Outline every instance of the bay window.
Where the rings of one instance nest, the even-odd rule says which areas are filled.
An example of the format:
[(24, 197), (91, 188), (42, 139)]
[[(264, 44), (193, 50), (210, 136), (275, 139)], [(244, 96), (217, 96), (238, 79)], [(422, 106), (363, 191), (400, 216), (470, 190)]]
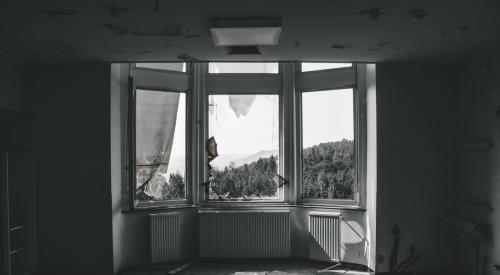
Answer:
[(279, 62), (197, 62), (188, 64), (180, 63), (138, 64), (131, 69), (130, 127), (129, 162), (134, 171), (130, 177), (131, 203), (134, 208), (185, 205), (208, 205), (228, 206), (233, 203), (243, 206), (256, 206), (268, 203), (288, 205), (317, 205), (333, 207), (363, 208), (365, 184), (364, 175), (366, 159), (366, 113), (364, 84), (357, 81), (363, 78), (365, 65), (347, 63)]

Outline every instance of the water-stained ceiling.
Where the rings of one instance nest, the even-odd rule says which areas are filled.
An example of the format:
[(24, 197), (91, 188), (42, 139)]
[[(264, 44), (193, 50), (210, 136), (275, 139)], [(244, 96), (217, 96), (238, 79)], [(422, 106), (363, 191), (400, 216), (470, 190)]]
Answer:
[[(203, 0), (132, 0), (110, 1), (103, 0), (73, 1), (54, 0), (44, 1), (26, 0), (3, 3), (0, 33), (2, 37), (0, 51), (5, 55), (22, 57), (28, 60), (94, 60), (117, 61), (170, 61), (184, 59), (211, 60), (277, 60), (378, 61), (416, 59), (451, 59), (493, 54), (500, 42), (500, 1), (479, 1), (423, 0), (419, 1), (329, 0), (306, 0), (300, 1), (256, 0), (252, 1), (226, 0), (213, 1)], [(281, 17), (283, 30), (278, 46), (263, 46), (258, 49), (259, 54), (230, 54), (226, 48), (214, 47), (209, 29), (210, 19), (221, 17)]]

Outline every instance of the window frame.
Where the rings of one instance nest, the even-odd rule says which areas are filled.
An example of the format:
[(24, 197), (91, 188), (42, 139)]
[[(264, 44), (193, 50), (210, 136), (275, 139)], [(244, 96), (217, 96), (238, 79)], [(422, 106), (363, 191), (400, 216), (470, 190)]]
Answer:
[[(280, 67), (280, 62), (274, 61), (275, 62), (269, 61), (243, 61), (245, 62), (237, 61), (210, 61), (212, 62), (207, 62), (207, 75), (211, 76), (214, 75), (227, 75), (225, 76), (232, 75), (261, 75), (259, 76), (269, 75), (276, 76), (281, 74)], [(258, 72), (257, 73), (251, 72), (243, 73), (239, 72), (235, 73), (229, 72), (218, 73), (210, 72), (210, 63), (216, 63), (220, 64), (225, 63), (245, 63), (252, 64), (250, 63), (259, 64), (276, 64), (278, 69), (277, 73), (271, 72), (266, 73)]]
[[(302, 72), (300, 61), (296, 66), (296, 77), (302, 80), (302, 87), (298, 82), (295, 90), (296, 102), (295, 109), (297, 117), (295, 137), (297, 141), (296, 152), (296, 175), (297, 201), (299, 205), (312, 206), (322, 206), (347, 209), (365, 209), (366, 193), (366, 138), (367, 134), (366, 121), (366, 87), (362, 80), (363, 80), (366, 73), (365, 65), (353, 63), (353, 67), (347, 67), (324, 70)], [(302, 113), (302, 94), (308, 92), (332, 90), (340, 90), (343, 89), (352, 89), (353, 93), (354, 140), (355, 168), (355, 191), (353, 199), (348, 200), (344, 199), (331, 199), (303, 198), (303, 136)], [(309, 85), (315, 81), (319, 81), (319, 86)], [(331, 80), (333, 74), (338, 74), (337, 79)], [(307, 81), (309, 76), (312, 81)]]
[[(192, 109), (192, 93), (188, 83), (190, 66), (186, 63), (186, 72), (161, 70), (141, 67), (136, 67), (133, 63), (129, 75), (128, 115), (128, 130), (127, 132), (129, 141), (127, 154), (128, 158), (126, 167), (129, 172), (128, 179), (128, 189), (130, 210), (138, 210), (157, 209), (173, 207), (184, 207), (192, 204), (192, 188), (191, 157), (193, 150), (190, 140), (192, 134), (192, 130), (191, 126), (193, 122)], [(185, 105), (186, 110), (185, 127), (186, 127), (185, 148), (186, 155), (185, 162), (185, 175), (184, 179), (185, 187), (185, 198), (181, 199), (150, 201), (140, 201), (137, 199), (136, 184), (136, 102), (137, 90), (145, 90), (159, 92), (184, 93), (186, 100)]]
[[(367, 146), (366, 65), (353, 63), (352, 67), (347, 67), (324, 70), (301, 72), (301, 62), (280, 60), (278, 74), (246, 73), (230, 73), (208, 74), (208, 62), (186, 62), (186, 72), (160, 70), (141, 67), (137, 68), (131, 63), (129, 67), (129, 75), (128, 96), (123, 104), (127, 140), (124, 144), (124, 162), (123, 169), (126, 180), (124, 193), (128, 207), (125, 211), (154, 211), (163, 209), (189, 207), (237, 207), (244, 208), (286, 206), (319, 207), (342, 209), (365, 210), (367, 182), (366, 177)], [(206, 142), (208, 138), (208, 99), (210, 94), (277, 94), (279, 98), (279, 127), (280, 155), (279, 174), (289, 182), (282, 187), (279, 199), (224, 201), (209, 200), (203, 184), (208, 181), (208, 161), (206, 149)], [(357, 196), (352, 200), (332, 199), (302, 199), (302, 93), (310, 91), (333, 90), (352, 87), (354, 99), (354, 139), (355, 143)], [(186, 163), (185, 182), (186, 198), (181, 200), (172, 200), (140, 202), (136, 200), (135, 183), (135, 96), (136, 89), (173, 92), (184, 92), (186, 96)]]
[(275, 199), (253, 199), (249, 201), (240, 200), (226, 201), (210, 200), (208, 190), (208, 173), (208, 156), (206, 150), (206, 142), (209, 137), (208, 107), (210, 95), (247, 95), (251, 94), (260, 95), (278, 95), (279, 115), (279, 161), (278, 174), (285, 177), (285, 162), (286, 153), (284, 149), (284, 113), (285, 109), (283, 95), (283, 91), (281, 83), (282, 73), (280, 64), (278, 62), (278, 73), (208, 73), (209, 62), (196, 63), (195, 66), (201, 66), (205, 67), (204, 74), (206, 81), (206, 87), (200, 91), (200, 96), (203, 103), (203, 109), (201, 113), (203, 123), (202, 132), (202, 151), (200, 156), (201, 160), (201, 174), (202, 182), (199, 194), (200, 205), (213, 206), (232, 206), (236, 207), (247, 206), (257, 206), (281, 205), (288, 203), (290, 184), (286, 184), (278, 188), (279, 196)]

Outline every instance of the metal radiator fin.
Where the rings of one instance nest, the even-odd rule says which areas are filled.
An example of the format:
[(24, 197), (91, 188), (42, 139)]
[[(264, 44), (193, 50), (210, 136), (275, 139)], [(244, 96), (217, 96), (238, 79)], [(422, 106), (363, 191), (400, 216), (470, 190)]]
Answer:
[(290, 257), (290, 229), (289, 212), (223, 211), (202, 211), (199, 216), (199, 223), (200, 257), (222, 257), (226, 258), (235, 257), (251, 258), (266, 257)]
[(340, 261), (341, 252), (340, 251), (341, 246), (340, 231), (340, 215), (338, 214), (315, 212), (311, 212), (309, 215), (309, 258), (314, 260), (327, 261), (332, 261), (336, 262)]
[(160, 214), (149, 214), (150, 222), (151, 240), (151, 263), (158, 263), (179, 260), (180, 258), (180, 236), (179, 213), (164, 213)]

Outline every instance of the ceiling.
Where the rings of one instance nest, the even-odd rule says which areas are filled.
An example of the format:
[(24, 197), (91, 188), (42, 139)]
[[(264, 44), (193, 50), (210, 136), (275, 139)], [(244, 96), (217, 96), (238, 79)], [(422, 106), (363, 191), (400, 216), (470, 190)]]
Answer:
[[(412, 1), (336, 0), (306, 0), (300, 1), (256, 0), (252, 1), (234, 0), (132, 0), (44, 1), (26, 0), (22, 1), (9, 1), (2, 6), (0, 33), (2, 37), (0, 52), (8, 56), (14, 56), (28, 60), (90, 60), (119, 61), (172, 61), (182, 59), (213, 60), (295, 60), (318, 61), (355, 61), (372, 62), (414, 59), (444, 60), (495, 54), (500, 43), (500, 1), (430, 0)], [(252, 17), (281, 17), (283, 29), (278, 46), (260, 46), (261, 55), (228, 55), (227, 49), (214, 46), (209, 31), (210, 19), (221, 17), (245, 18)]]

